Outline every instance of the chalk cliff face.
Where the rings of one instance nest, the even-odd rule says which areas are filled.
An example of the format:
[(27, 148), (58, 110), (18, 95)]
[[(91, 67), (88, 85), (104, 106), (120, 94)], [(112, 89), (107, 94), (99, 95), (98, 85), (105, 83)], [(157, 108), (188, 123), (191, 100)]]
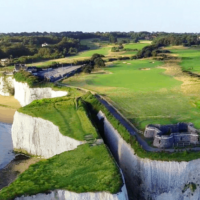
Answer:
[[(187, 162), (176, 162), (154, 161), (149, 159), (145, 159), (139, 158), (129, 144), (126, 143), (119, 134), (113, 127), (101, 111), (97, 114), (99, 119), (104, 118), (104, 126), (105, 136), (109, 146), (112, 152), (124, 174), (128, 190), (131, 197), (130, 199), (139, 200), (148, 200), (152, 199), (159, 200), (199, 200), (200, 198), (200, 159)], [(193, 183), (196, 188), (193, 192), (188, 183)]]
[(15, 156), (13, 152), (13, 147), (11, 133), (11, 124), (0, 123), (0, 169), (5, 167), (10, 161), (14, 159)]
[(12, 87), (13, 89), (14, 85), (14, 81), (12, 77), (6, 77), (5, 81), (4, 78), (5, 77), (0, 77), (0, 95), (5, 96), (10, 96), (10, 94), (8, 90), (8, 87)]
[(58, 190), (50, 192), (52, 193), (46, 194), (39, 194), (31, 196), (14, 198), (16, 199), (14, 200), (128, 200), (128, 199), (125, 186), (123, 186), (122, 191), (116, 194), (112, 194), (105, 192), (89, 193), (80, 193), (80, 194), (68, 191), (62, 190)]
[(16, 99), (20, 102), (21, 106), (25, 106), (29, 104), (34, 100), (46, 98), (50, 98), (66, 96), (69, 93), (65, 91), (55, 91), (50, 88), (29, 88), (28, 84), (27, 83), (23, 83), (15, 81), (14, 80), (15, 94), (15, 99)]
[(52, 123), (52, 122), (39, 118), (32, 117), (16, 111), (15, 115), (14, 116), (14, 121), (12, 127), (12, 133), (13, 147), (16, 149), (21, 149), (25, 150), (29, 153), (35, 155), (41, 156), (45, 158), (49, 158), (57, 154), (77, 148), (77, 146), (84, 143), (85, 142), (75, 140), (75, 139), (65, 136), (64, 136), (59, 132), (59, 128)]

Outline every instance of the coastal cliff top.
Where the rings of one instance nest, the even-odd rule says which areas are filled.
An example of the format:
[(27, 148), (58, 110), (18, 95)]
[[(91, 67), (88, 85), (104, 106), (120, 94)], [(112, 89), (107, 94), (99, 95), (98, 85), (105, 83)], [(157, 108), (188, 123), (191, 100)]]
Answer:
[(44, 193), (53, 190), (58, 189), (62, 189), (79, 193), (86, 192), (98, 192), (105, 191), (113, 194), (119, 192), (122, 185), (122, 180), (121, 175), (112, 157), (110, 157), (109, 153), (104, 144), (103, 145), (91, 147), (87, 144), (85, 144), (80, 146), (75, 150), (62, 153), (51, 158), (42, 160), (39, 162), (30, 166), (29, 169), (20, 175), (19, 175), (17, 179), (7, 187), (3, 188), (0, 192), (0, 200), (12, 200), (16, 197), (19, 197), (23, 195), (28, 195), (28, 196), (40, 193)]
[(81, 101), (74, 98), (62, 97), (60, 98), (47, 99), (37, 100), (33, 101), (32, 103), (26, 106), (19, 109), (18, 111), (25, 114), (29, 115), (33, 117), (37, 117), (50, 121), (54, 124), (59, 127), (59, 131), (64, 135), (75, 139), (80, 141), (84, 141), (85, 140), (85, 136), (89, 135), (93, 136), (94, 139), (99, 137), (95, 129), (89, 119), (84, 105)]

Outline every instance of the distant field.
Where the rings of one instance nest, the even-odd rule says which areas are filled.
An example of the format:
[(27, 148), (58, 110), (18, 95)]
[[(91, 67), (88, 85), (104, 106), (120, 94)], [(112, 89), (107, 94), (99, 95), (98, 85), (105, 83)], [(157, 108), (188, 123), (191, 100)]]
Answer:
[[(160, 62), (156, 62), (149, 60), (135, 60), (124, 63), (118, 61), (104, 71), (105, 72), (94, 73), (90, 75), (78, 75), (65, 80), (62, 82), (72, 85), (86, 88), (97, 92), (103, 95), (106, 95), (106, 98), (110, 99), (115, 106), (140, 129), (144, 129), (147, 124), (154, 123), (158, 123), (165, 124), (183, 122), (193, 122), (197, 128), (200, 128), (200, 111), (195, 104), (200, 98), (199, 90), (200, 88), (200, 81), (182, 73), (179, 66), (175, 63), (168, 65), (164, 65)], [(161, 68), (158, 66), (164, 66)]]
[(182, 58), (182, 60), (180, 64), (182, 66), (183, 70), (186, 70), (197, 73), (200, 73), (200, 48), (187, 48), (183, 47), (182, 49), (172, 49), (171, 52), (178, 55), (178, 56)]
[(123, 44), (124, 48), (127, 49), (125, 48), (130, 49), (136, 49), (140, 50), (144, 47), (150, 45), (146, 43), (130, 43), (128, 44)]

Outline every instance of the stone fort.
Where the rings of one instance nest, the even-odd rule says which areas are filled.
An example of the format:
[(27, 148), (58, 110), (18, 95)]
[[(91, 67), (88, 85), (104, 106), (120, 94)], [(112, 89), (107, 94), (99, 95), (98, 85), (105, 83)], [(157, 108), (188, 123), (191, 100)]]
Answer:
[(192, 144), (199, 144), (199, 131), (196, 129), (194, 127), (192, 123), (179, 123), (175, 125), (150, 125), (146, 126), (145, 132), (144, 133), (144, 137), (149, 138), (153, 138), (153, 146), (160, 148), (170, 148), (176, 146), (184, 146)]

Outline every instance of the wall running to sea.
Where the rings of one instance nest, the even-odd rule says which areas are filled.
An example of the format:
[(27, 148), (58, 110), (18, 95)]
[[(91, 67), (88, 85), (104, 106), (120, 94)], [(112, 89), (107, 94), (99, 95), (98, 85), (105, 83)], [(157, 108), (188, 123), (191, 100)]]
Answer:
[[(164, 161), (156, 161), (148, 159), (142, 159), (137, 156), (131, 146), (124, 141), (118, 132), (113, 127), (102, 112), (100, 111), (97, 116), (100, 119), (104, 118), (104, 131), (105, 137), (110, 149), (117, 161), (119, 165), (123, 172), (125, 178), (128, 191), (130, 199), (137, 200), (200, 200), (200, 159), (195, 160), (188, 162), (177, 162), (173, 161), (168, 162)], [(189, 184), (192, 183), (196, 188), (193, 192)]]

